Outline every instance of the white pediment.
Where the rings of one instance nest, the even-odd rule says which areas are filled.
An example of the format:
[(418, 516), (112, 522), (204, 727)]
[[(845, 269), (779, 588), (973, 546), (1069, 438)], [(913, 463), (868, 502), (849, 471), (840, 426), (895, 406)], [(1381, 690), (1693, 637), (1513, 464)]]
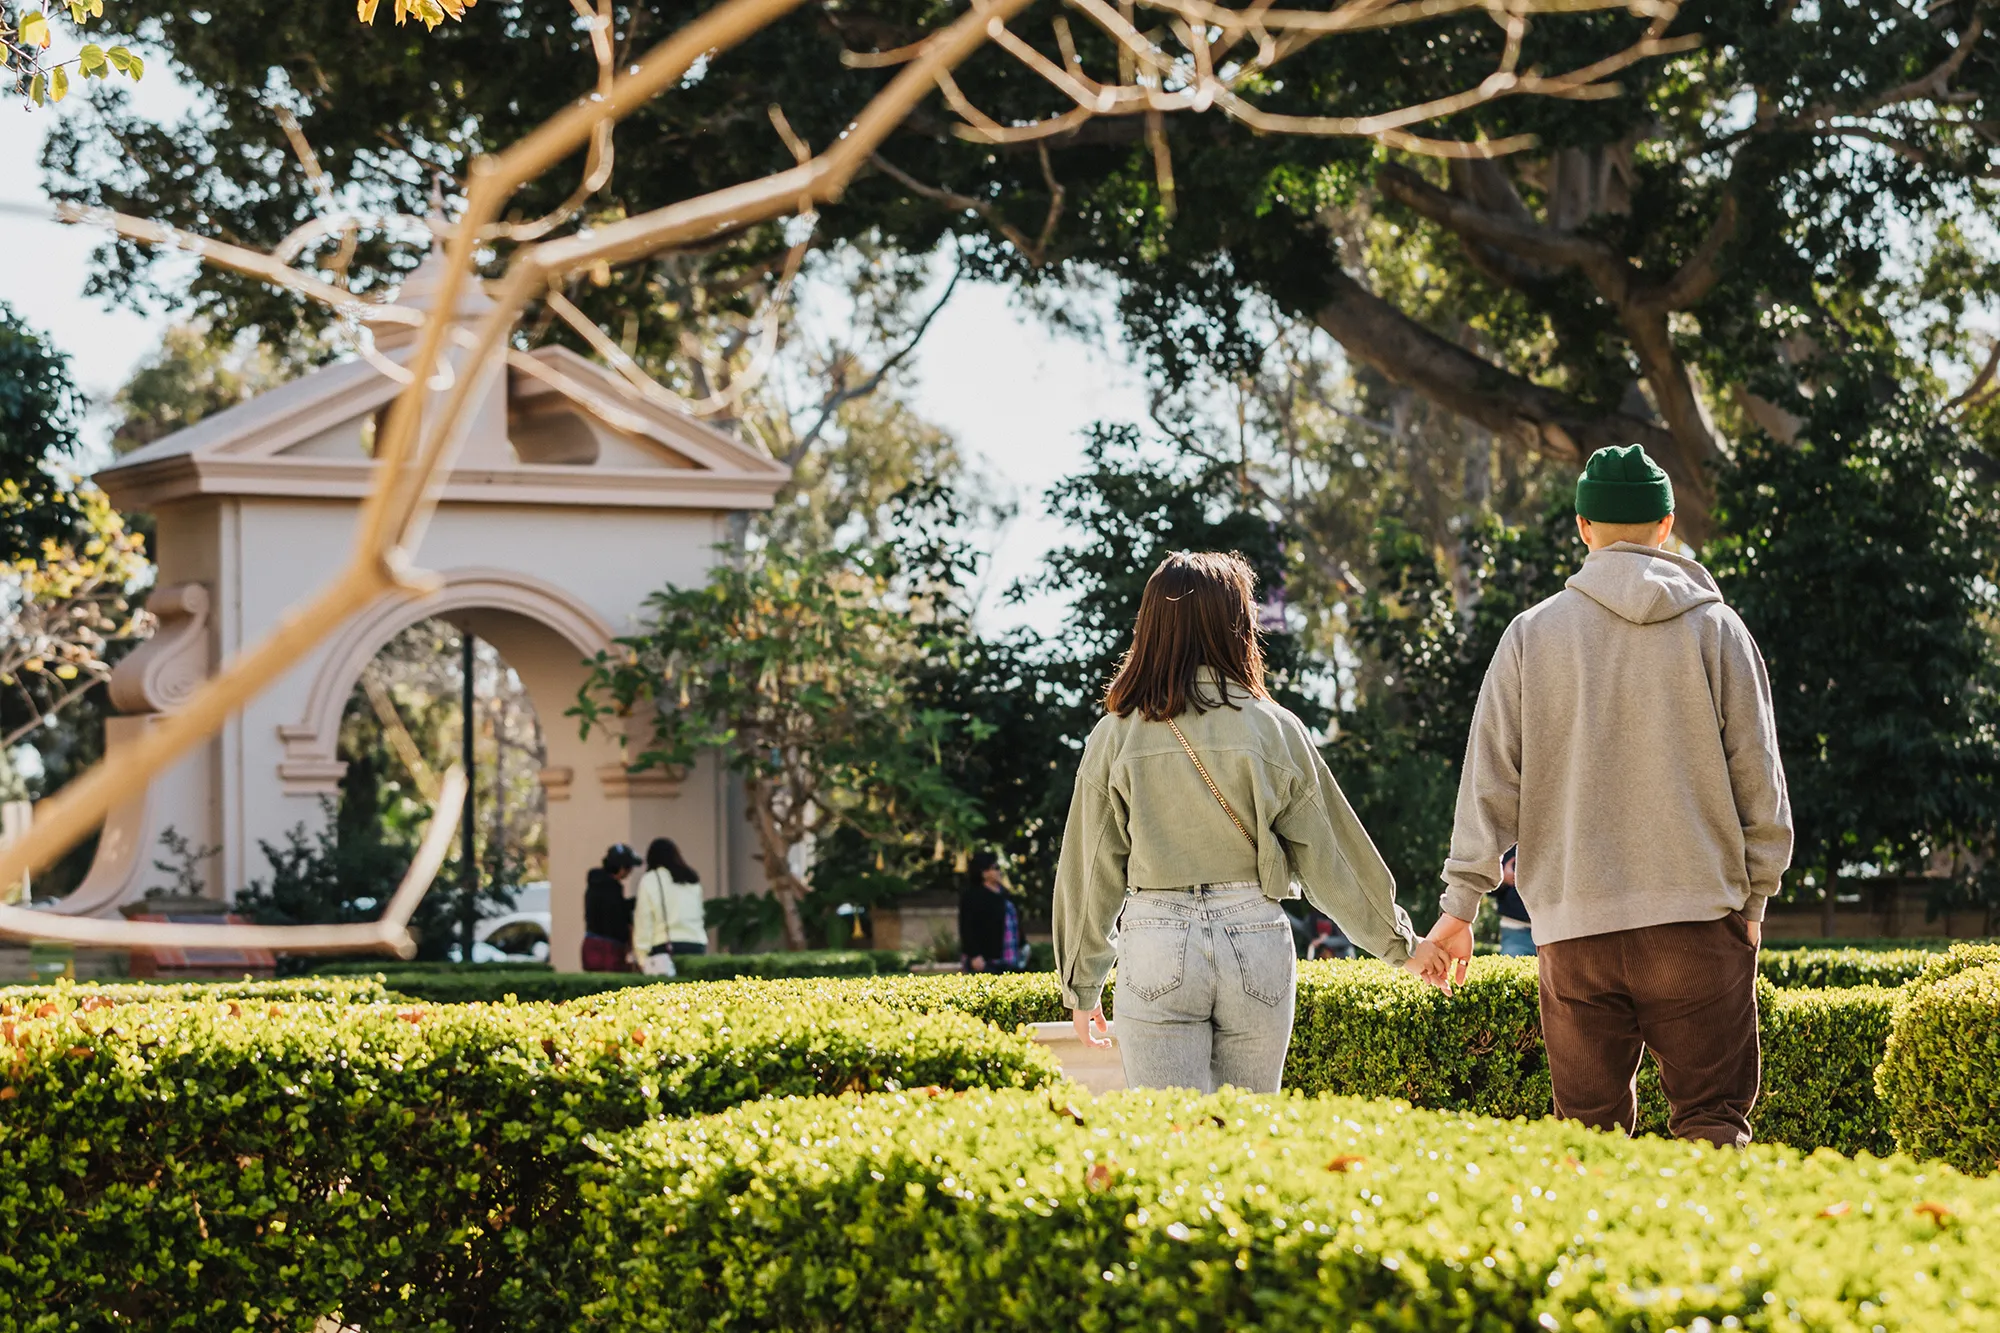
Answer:
[[(442, 491), (441, 502), (584, 504), (615, 507), (725, 509), (766, 508), (789, 475), (783, 466), (692, 415), (650, 401), (616, 374), (567, 349), (552, 347), (512, 355), (505, 374), (472, 410), (471, 421)], [(98, 474), (98, 482), (122, 508), (143, 510), (202, 494), (361, 498), (373, 484), (373, 441), (403, 385), (371, 362), (357, 359), (329, 365), (144, 447)], [(384, 354), (398, 362), (411, 353), (406, 344)]]

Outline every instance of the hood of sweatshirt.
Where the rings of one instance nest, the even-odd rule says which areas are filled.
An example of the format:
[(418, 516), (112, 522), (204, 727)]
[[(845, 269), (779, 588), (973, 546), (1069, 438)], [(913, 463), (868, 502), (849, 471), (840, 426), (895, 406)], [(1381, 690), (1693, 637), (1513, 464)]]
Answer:
[(1695, 561), (1661, 549), (1621, 542), (1589, 554), (1580, 570), (1567, 580), (1566, 586), (1581, 593), (1630, 622), (1643, 625), (1671, 620), (1698, 606), (1723, 600), (1709, 571)]

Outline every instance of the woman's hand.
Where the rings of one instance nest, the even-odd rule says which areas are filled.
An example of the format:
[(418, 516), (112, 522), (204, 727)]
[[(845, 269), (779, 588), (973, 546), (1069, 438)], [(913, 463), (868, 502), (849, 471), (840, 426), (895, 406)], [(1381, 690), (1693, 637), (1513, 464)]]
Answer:
[(1400, 965), (1407, 971), (1443, 991), (1448, 995), (1452, 992), (1452, 957), (1441, 947), (1430, 939), (1419, 940), (1411, 955)]
[(986, 970), (986, 960), (981, 956), (974, 956), (969, 958), (967, 963), (968, 969), (974, 972), (982, 972)]
[[(1090, 1010), (1072, 1009), (1074, 1030), (1078, 1041), (1086, 1046), (1104, 1048), (1112, 1044), (1108, 1036), (1108, 1025), (1101, 1005)], [(1097, 1032), (1104, 1036), (1092, 1036), (1093, 1025)]]

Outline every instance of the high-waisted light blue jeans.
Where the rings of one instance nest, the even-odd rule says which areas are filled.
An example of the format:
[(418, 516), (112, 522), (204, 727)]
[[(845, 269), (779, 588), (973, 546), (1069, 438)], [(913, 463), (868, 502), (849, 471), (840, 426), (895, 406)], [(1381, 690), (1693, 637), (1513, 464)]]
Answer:
[(1128, 895), (1120, 915), (1115, 996), (1115, 1028), (1127, 1086), (1212, 1091), (1225, 1084), (1268, 1094), (1279, 1089), (1295, 1008), (1296, 959), (1290, 923), (1284, 908), (1254, 885), (1228, 884), (1173, 890), (1139, 890)]

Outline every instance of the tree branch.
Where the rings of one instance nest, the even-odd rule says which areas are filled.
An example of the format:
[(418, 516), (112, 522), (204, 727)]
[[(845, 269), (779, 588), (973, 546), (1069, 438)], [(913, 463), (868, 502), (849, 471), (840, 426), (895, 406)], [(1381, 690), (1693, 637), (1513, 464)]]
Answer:
[(903, 186), (922, 197), (940, 202), (953, 209), (972, 212), (982, 218), (1030, 261), (1031, 266), (1039, 268), (1043, 261), (1042, 247), (1028, 240), (1025, 234), (1011, 224), (990, 201), (958, 193), (919, 181), (877, 153), (871, 156), (872, 164)]
[(839, 410), (849, 402), (868, 397), (875, 393), (891, 373), (912, 354), (935, 319), (951, 298), (965, 271), (962, 254), (943, 293), (927, 312), (901, 348), (886, 359), (874, 373), (858, 385), (842, 387), (822, 400), (819, 414), (811, 428), (801, 436), (781, 461), (788, 467), (794, 467), (836, 417)]
[(1312, 315), (1317, 325), (1340, 342), (1350, 357), (1490, 431), (1510, 445), (1575, 464), (1596, 448), (1637, 442), (1646, 446), (1688, 501), (1681, 518), (1694, 541), (1705, 535), (1710, 484), (1702, 468), (1708, 456), (1691, 453), (1660, 423), (1585, 402), (1508, 372), (1429, 330), (1337, 268), (1327, 275), (1335, 293)]

